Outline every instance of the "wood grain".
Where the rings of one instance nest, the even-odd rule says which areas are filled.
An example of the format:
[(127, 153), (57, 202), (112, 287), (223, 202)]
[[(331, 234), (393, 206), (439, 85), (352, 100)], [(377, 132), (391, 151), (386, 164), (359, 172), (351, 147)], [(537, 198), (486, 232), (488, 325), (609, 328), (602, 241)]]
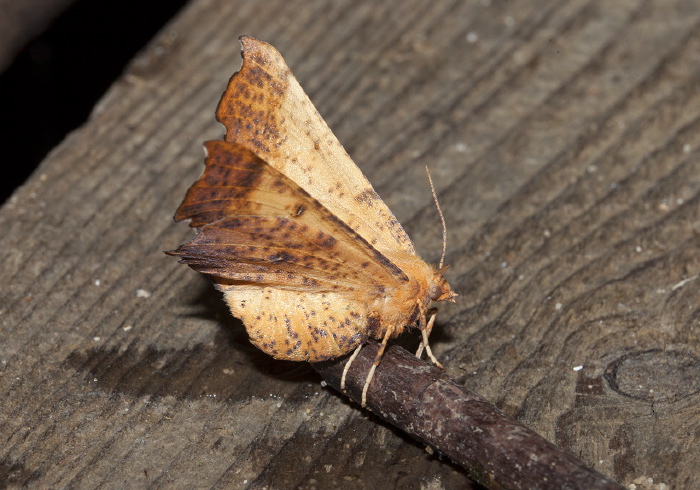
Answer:
[[(65, 140), (0, 210), (3, 286), (0, 290), (0, 476), (6, 487), (145, 488), (468, 487), (474, 485), (462, 469), (425, 452), (422, 446), (319, 385), (320, 379), (306, 364), (274, 361), (250, 346), (240, 323), (230, 318), (219, 296), (205, 280), (162, 253), (190, 237), (188, 227), (171, 222), (174, 210), (201, 170), (201, 142), (222, 137), (213, 112), (231, 74), (240, 66), (238, 35), (249, 34), (271, 43), (281, 52), (327, 122), (405, 228), (426, 260), (436, 261), (440, 253), (440, 228), (422, 166), (429, 164), (448, 226), (448, 278), (459, 295), (457, 304), (442, 309), (431, 343), (449, 375), (593, 468), (626, 485), (699, 487), (700, 340), (698, 334), (700, 294), (700, 9), (695, 1), (315, 2), (193, 1), (137, 58), (98, 105), (88, 123)], [(413, 349), (417, 338), (400, 340)]]

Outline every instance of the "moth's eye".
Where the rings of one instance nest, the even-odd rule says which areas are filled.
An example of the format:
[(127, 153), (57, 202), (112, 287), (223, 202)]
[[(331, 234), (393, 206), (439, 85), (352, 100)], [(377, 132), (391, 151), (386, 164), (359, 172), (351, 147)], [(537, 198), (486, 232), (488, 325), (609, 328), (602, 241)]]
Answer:
[(440, 285), (433, 285), (430, 287), (429, 294), (431, 300), (437, 300), (441, 297), (443, 293), (442, 289)]

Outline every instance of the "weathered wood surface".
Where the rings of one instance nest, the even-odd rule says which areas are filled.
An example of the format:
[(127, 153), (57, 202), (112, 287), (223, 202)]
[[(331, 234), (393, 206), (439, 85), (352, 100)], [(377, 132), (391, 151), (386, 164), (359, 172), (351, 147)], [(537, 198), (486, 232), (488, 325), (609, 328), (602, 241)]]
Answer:
[(431, 343), (448, 374), (595, 469), (625, 484), (652, 480), (678, 489), (699, 487), (700, 328), (700, 8), (695, 1), (381, 2), (194, 1), (137, 59), (98, 106), (88, 124), (65, 140), (0, 211), (3, 286), (0, 290), (0, 480), (8, 486), (93, 488), (194, 487), (469, 487), (467, 474), (319, 384), (320, 378), (306, 365), (275, 361), (254, 349), (206, 280), (162, 253), (191, 236), (189, 229), (170, 220), (185, 190), (201, 172), (201, 142), (223, 134), (213, 117), (217, 101), (240, 60), (237, 35), (247, 33), (277, 46), (344, 145), (406, 228), (427, 260), (440, 256), (440, 229), (422, 167), (429, 163), (450, 231), (447, 262), (458, 302), (442, 310)]

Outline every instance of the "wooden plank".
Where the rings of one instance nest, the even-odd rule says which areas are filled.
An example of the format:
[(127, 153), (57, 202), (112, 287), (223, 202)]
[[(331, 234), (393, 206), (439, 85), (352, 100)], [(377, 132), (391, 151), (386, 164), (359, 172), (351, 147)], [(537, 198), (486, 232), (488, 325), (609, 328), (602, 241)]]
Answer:
[[(429, 163), (449, 229), (448, 276), (459, 296), (457, 304), (442, 309), (431, 343), (448, 374), (597, 470), (627, 485), (652, 481), (681, 489), (697, 487), (700, 374), (698, 326), (700, 295), (700, 158), (699, 10), (694, 1), (380, 2), (269, 2), (208, 0), (193, 3), (139, 56), (96, 108), (90, 122), (65, 140), (0, 210), (3, 286), (0, 290), (0, 478), (10, 486), (102, 488), (183, 487), (469, 487), (467, 474), (318, 384), (321, 379), (306, 365), (275, 361), (254, 349), (206, 280), (162, 254), (191, 236), (187, 227), (170, 219), (186, 189), (201, 171), (201, 141), (222, 136), (212, 114), (228, 79), (240, 64), (238, 34), (250, 34), (276, 46), (340, 139), (429, 261), (440, 257), (440, 229), (422, 167)], [(401, 339), (413, 348), (417, 338)]]

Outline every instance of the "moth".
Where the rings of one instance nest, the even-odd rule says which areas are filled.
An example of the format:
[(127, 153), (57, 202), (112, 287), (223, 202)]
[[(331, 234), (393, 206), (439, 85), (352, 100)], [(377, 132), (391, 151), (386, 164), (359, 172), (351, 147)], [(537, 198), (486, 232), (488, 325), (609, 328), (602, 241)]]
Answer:
[(226, 130), (224, 141), (206, 141), (205, 171), (189, 190), (174, 217), (176, 221), (189, 220), (196, 233), (194, 239), (169, 253), (195, 270), (209, 275), (223, 295), (233, 315), (241, 319), (253, 344), (276, 359), (316, 362), (336, 358), (358, 350), (370, 338), (381, 340), (381, 348), (363, 389), (362, 406), (366, 403), (367, 389), (389, 339), (398, 336), (409, 326), (418, 326), (422, 333), (421, 346), (438, 365), (428, 346), (428, 338), (436, 316), (430, 306), (435, 302), (454, 301), (455, 295), (443, 275), (446, 268), (429, 266), (416, 253), (409, 236), (338, 141), (273, 46), (247, 36), (241, 36), (243, 67), (232, 77), (215, 113)]

